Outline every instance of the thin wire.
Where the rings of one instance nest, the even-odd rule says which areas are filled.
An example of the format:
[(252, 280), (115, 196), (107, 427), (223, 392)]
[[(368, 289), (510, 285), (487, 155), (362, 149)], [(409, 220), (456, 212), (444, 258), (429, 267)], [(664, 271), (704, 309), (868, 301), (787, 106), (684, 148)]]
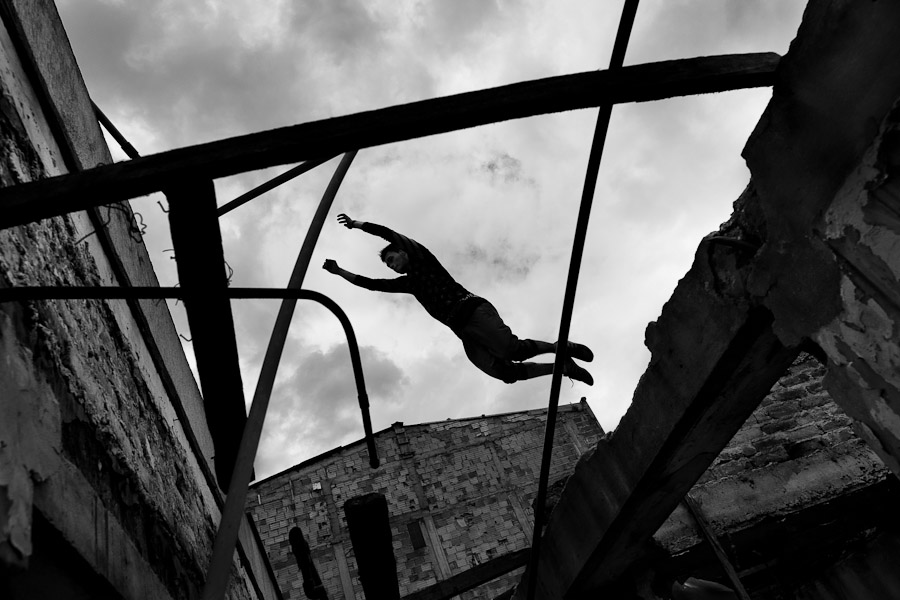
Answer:
[(146, 233), (148, 227), (143, 218), (142, 214), (136, 211), (130, 211), (120, 204), (106, 205), (107, 211), (106, 222), (103, 222), (99, 212), (100, 208), (94, 209), (101, 222), (95, 229), (81, 237), (72, 244), (76, 246), (92, 236), (98, 233), (98, 229), (106, 229), (112, 220), (112, 211), (115, 210), (122, 212), (126, 217), (131, 219), (128, 229), (129, 235), (133, 241), (137, 242), (142, 241), (143, 237)]
[[(99, 212), (99, 207), (93, 210), (101, 223), (92, 231), (86, 234), (74, 242), (75, 247), (91, 236), (98, 233), (98, 229), (106, 229), (112, 220), (112, 210), (119, 210), (133, 221), (129, 224), (129, 237), (136, 242), (141, 242), (147, 230), (147, 226), (140, 212), (130, 211), (120, 204), (107, 205), (107, 218), (104, 224)], [(140, 155), (96, 104), (90, 101), (97, 119), (109, 133), (119, 144), (123, 151), (132, 159), (141, 157)]]
[[(560, 389), (564, 362), (567, 358), (566, 350), (575, 296), (592, 203), (613, 105), (605, 104), (600, 107), (587, 167), (583, 192), (576, 227), (565, 292), (557, 345), (558, 351), (555, 358), (545, 432), (544, 446), (536, 502), (532, 547), (527, 574), (527, 599), (531, 600), (535, 598), (542, 532), (544, 523), (544, 506), (546, 499)], [(625, 0), (610, 63), (610, 70), (621, 68), (623, 64), (638, 5), (638, 0)]]

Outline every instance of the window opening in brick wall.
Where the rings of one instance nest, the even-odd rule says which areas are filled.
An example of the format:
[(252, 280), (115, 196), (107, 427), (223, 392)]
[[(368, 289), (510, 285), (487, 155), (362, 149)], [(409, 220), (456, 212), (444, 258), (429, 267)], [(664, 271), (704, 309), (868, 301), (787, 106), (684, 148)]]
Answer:
[(426, 543), (422, 532), (421, 521), (422, 520), (418, 519), (407, 524), (407, 527), (413, 548), (417, 550), (425, 547)]

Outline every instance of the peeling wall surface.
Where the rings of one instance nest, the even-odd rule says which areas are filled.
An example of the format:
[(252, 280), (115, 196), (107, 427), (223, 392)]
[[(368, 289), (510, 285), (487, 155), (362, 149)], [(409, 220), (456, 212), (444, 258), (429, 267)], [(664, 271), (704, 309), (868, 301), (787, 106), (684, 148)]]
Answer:
[(900, 68), (900, 44), (900, 5), (894, 2), (843, 1), (810, 1), (796, 40), (782, 63), (771, 103), (744, 150), (768, 229), (769, 241), (760, 252), (751, 287), (774, 314), (782, 340), (813, 339), (829, 357), (829, 371), (826, 386), (833, 397), (854, 420), (857, 431), (896, 474), (900, 475), (900, 196), (897, 176), (900, 163)]
[[(642, 553), (641, 543), (660, 527), (704, 473), (749, 464), (736, 456), (763, 457), (759, 447), (729, 448), (728, 442), (747, 420), (767, 416), (755, 411), (802, 350), (813, 352), (825, 365), (824, 390), (849, 419), (849, 427), (867, 446), (836, 460), (807, 463), (801, 454), (815, 442), (791, 446), (801, 457), (774, 462), (771, 472), (728, 484), (738, 506), (718, 505), (722, 516), (740, 523), (744, 511), (740, 503), (764, 503), (768, 495), (754, 488), (773, 486), (784, 494), (770, 508), (801, 498), (805, 489), (824, 498), (848, 481), (866, 481), (885, 472), (871, 469), (873, 451), (894, 475), (900, 475), (900, 192), (896, 181), (900, 157), (900, 3), (877, 0), (809, 0), (796, 38), (777, 68), (771, 101), (742, 152), (752, 176), (729, 221), (699, 244), (694, 262), (645, 336), (651, 360), (619, 425), (574, 471), (547, 526), (534, 591), (521, 584), (514, 597), (524, 599), (529, 591), (541, 599), (595, 596), (626, 581)], [(827, 502), (866, 516), (866, 502), (894, 497), (895, 476), (862, 488), (882, 490), (872, 496), (851, 487)], [(865, 519), (848, 522), (865, 532)], [(777, 520), (767, 531), (778, 536)]]
[[(496, 557), (530, 547), (534, 524), (532, 507), (543, 447), (545, 409), (509, 414), (405, 426), (399, 423), (375, 436), (382, 467), (371, 471), (364, 446), (360, 443), (311, 460), (254, 485), (248, 496), (247, 510), (253, 514), (286, 598), (303, 599), (302, 579), (288, 542), (288, 533), (294, 525), (301, 528), (312, 549), (313, 559), (331, 600), (364, 599), (342, 505), (351, 498), (371, 492), (383, 493), (387, 497), (401, 596), (420, 590)], [(568, 476), (580, 456), (596, 443), (603, 432), (586, 402), (559, 407), (550, 482)], [(459, 596), (463, 600), (492, 599), (512, 586), (522, 569)], [(425, 545), (416, 549), (413, 545), (411, 529), (421, 533)]]
[[(219, 492), (204, 473), (212, 456), (208, 431), (195, 408), (201, 401), (164, 304), (76, 300), (0, 303), (0, 596), (5, 598), (116, 596), (124, 598), (197, 598), (202, 587), (219, 516)], [(111, 161), (53, 3), (45, 0), (4, 2), (0, 30), (0, 185), (9, 186)], [(98, 221), (85, 211), (0, 231), (0, 287), (31, 285), (60, 286), (125, 285), (123, 275), (143, 286), (157, 283), (141, 240), (130, 235), (133, 219), (126, 205), (102, 210), (104, 232), (94, 231)], [(237, 560), (229, 598), (275, 598), (274, 587)], [(72, 583), (47, 592), (48, 573)], [(260, 558), (260, 548), (245, 543), (244, 552)], [(41, 536), (33, 535), (33, 523), (41, 523)], [(129, 246), (119, 254), (116, 244)]]

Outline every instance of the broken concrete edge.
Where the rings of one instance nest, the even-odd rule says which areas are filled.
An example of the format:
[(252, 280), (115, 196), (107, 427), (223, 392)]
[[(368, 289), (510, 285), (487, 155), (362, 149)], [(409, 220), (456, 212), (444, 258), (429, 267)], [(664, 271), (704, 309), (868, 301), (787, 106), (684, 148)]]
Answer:
[(900, 7), (894, 3), (810, 2), (796, 42), (779, 66), (772, 100), (744, 151), (771, 232), (750, 286), (776, 317), (776, 331), (785, 343), (811, 338), (821, 347), (829, 362), (826, 386), (843, 409), (857, 421), (856, 429), (895, 473), (900, 475), (900, 256), (900, 219), (897, 215), (898, 170), (898, 135), (900, 80), (896, 67), (900, 59), (896, 38)]
[[(651, 352), (650, 365), (639, 383), (632, 405), (613, 434), (600, 442), (590, 457), (580, 462), (547, 526), (539, 576), (538, 598), (552, 598), (564, 595), (608, 585), (640, 554), (640, 545), (624, 547), (645, 533), (648, 540), (729, 440), (797, 355), (800, 349), (783, 347), (769, 330), (771, 315), (741, 288), (752, 263), (733, 259), (744, 248), (717, 248), (713, 261), (702, 243), (691, 269), (681, 281), (656, 322), (647, 327), (647, 345)], [(641, 532), (629, 531), (635, 521), (642, 521)], [(611, 564), (603, 562), (616, 555)]]
[(843, 268), (818, 233), (828, 229), (824, 217), (840, 189), (881, 133), (900, 92), (900, 81), (895, 66), (900, 60), (900, 48), (896, 43), (896, 24), (900, 19), (900, 7), (892, 3), (809, 2), (796, 39), (778, 67), (772, 99), (743, 150), (769, 231), (769, 241), (762, 250), (750, 286), (755, 296), (762, 298), (776, 317), (776, 330), (786, 345), (812, 337), (841, 313), (840, 284)]
[[(830, 249), (814, 235), (824, 212), (847, 175), (878, 132), (872, 121), (881, 122), (900, 92), (900, 82), (895, 69), (900, 53), (893, 25), (900, 21), (900, 9), (897, 5), (812, 2), (805, 14), (801, 32), (780, 68), (773, 99), (745, 149), (766, 228), (762, 248), (752, 264), (746, 288), (731, 297), (734, 302), (767, 309), (774, 317), (774, 332), (787, 349), (805, 343), (847, 307), (840, 294), (842, 272)], [(635, 401), (603, 452), (603, 441), (587, 464), (600, 470), (614, 469), (621, 459), (618, 477), (593, 491), (579, 470), (573, 475), (560, 503), (574, 510), (580, 502), (615, 501), (615, 496), (624, 492), (624, 502), (643, 474), (627, 472), (644, 459), (639, 455), (614, 455), (615, 442), (628, 442), (634, 448), (666, 431), (666, 425), (651, 421), (644, 429), (628, 426), (640, 417), (654, 416), (650, 406), (635, 408), (647, 399), (636, 392)], [(567, 511), (557, 509), (545, 536), (571, 536), (546, 552), (555, 565), (542, 571), (540, 597), (554, 598), (571, 592), (575, 572), (598, 567), (583, 553), (595, 543), (581, 524), (558, 522)], [(656, 341), (673, 333), (660, 334), (660, 322), (648, 328), (648, 346), (652, 351), (651, 365), (638, 387), (644, 386), (656, 364), (677, 377), (661, 378), (663, 396), (679, 398), (678, 370), (705, 378), (708, 371), (692, 369), (696, 349), (685, 343), (673, 353), (657, 352)], [(895, 391), (877, 393), (885, 407), (882, 426), (896, 437), (899, 405)], [(857, 381), (864, 388), (884, 389), (885, 377), (870, 376)], [(594, 516), (591, 531), (604, 533), (613, 521)], [(684, 306), (683, 318), (688, 321), (695, 306)], [(680, 293), (690, 274), (680, 282), (673, 299)], [(864, 102), (857, 102), (861, 89), (866, 91)], [(587, 488), (577, 500), (579, 483)], [(703, 264), (697, 256), (692, 271)], [(896, 277), (887, 283), (896, 289)], [(895, 339), (885, 345), (897, 347)], [(678, 306), (667, 304), (665, 311)]]

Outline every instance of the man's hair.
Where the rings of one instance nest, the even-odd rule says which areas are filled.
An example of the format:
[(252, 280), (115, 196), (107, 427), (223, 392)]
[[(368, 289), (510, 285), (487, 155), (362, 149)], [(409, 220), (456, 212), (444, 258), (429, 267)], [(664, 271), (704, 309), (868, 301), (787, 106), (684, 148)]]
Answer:
[(386, 257), (388, 253), (393, 252), (400, 252), (401, 248), (396, 244), (392, 242), (386, 246), (380, 251), (379, 255), (382, 262), (386, 262)]

